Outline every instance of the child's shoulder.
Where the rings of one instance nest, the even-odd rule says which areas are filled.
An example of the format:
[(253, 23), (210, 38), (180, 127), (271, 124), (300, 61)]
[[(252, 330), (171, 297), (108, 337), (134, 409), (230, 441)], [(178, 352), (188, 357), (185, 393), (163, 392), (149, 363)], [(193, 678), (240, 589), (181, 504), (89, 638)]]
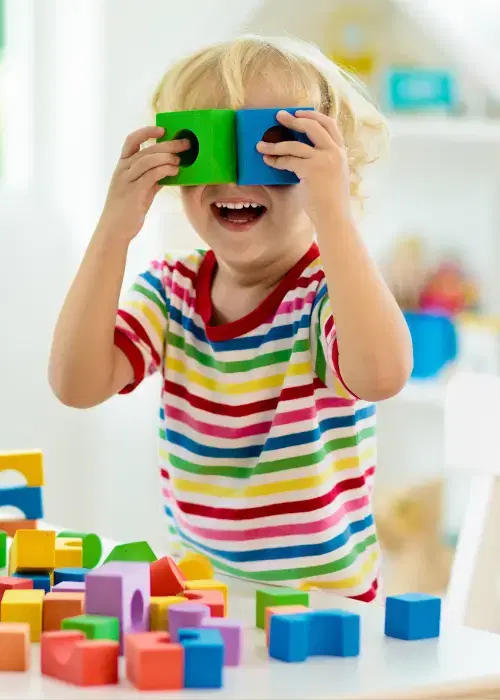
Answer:
[(160, 257), (152, 261), (151, 268), (156, 272), (157, 276), (164, 279), (173, 277), (178, 278), (183, 277), (192, 282), (196, 276), (208, 251), (200, 249), (185, 251), (170, 251), (166, 252)]

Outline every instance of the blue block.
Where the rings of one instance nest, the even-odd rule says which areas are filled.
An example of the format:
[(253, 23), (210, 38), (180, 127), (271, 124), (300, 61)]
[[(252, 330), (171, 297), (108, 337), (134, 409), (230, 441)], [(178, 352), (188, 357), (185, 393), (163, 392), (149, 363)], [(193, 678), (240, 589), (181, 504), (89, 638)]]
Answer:
[(222, 681), (224, 650), (223, 639), (218, 629), (181, 628), (178, 632), (179, 643), (184, 647), (185, 656), (184, 665), (184, 688), (198, 688), (209, 689), (222, 688)]
[(85, 575), (88, 573), (89, 569), (85, 568), (69, 567), (64, 568), (59, 568), (54, 570), (54, 585), (62, 582), (73, 581), (78, 581), (85, 582)]
[(359, 655), (360, 649), (360, 615), (336, 609), (330, 610), (313, 611), (309, 615), (309, 656), (317, 656), (321, 655), (347, 657), (354, 657)]
[(51, 582), (50, 575), (45, 573), (24, 571), (25, 572), (19, 572), (12, 575), (14, 577), (26, 579), (31, 579), (33, 582), (33, 588), (39, 590), (43, 590), (47, 593), (49, 593), (51, 589)]
[[(237, 152), (238, 162), (238, 172), (237, 185), (281, 185), (296, 184), (300, 181), (295, 174), (289, 171), (276, 169), (265, 164), (262, 154), (256, 150), (257, 143), (263, 139), (265, 133), (274, 126), (277, 130), (283, 130), (282, 137), (275, 139), (280, 141), (287, 140), (300, 141), (304, 143), (311, 144), (308, 137), (304, 134), (286, 129), (275, 119), (279, 109), (272, 109), (245, 109), (236, 111)], [(294, 115), (298, 108), (291, 108), (284, 110)], [(300, 109), (314, 109), (311, 107), (305, 107)]]
[(0, 507), (15, 507), (19, 509), (24, 513), (25, 519), (30, 520), (37, 520), (43, 518), (42, 491), (42, 487), (30, 487), (25, 485), (2, 488), (0, 488)]
[(415, 593), (387, 597), (385, 613), (385, 635), (404, 640), (420, 640), (438, 637), (440, 633), (441, 599), (433, 596)]
[(283, 615), (273, 614), (270, 620), (269, 637), (269, 653), (270, 657), (287, 662), (302, 662), (306, 660), (309, 654), (309, 613), (304, 614), (297, 614)]

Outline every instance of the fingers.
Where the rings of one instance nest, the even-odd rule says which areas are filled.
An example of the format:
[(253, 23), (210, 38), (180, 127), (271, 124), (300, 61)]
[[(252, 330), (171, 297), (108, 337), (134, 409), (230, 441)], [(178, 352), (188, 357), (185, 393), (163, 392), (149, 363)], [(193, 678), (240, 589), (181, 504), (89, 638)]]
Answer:
[(141, 144), (153, 138), (161, 138), (165, 132), (162, 127), (152, 126), (146, 126), (131, 133), (126, 139), (122, 149), (121, 158), (128, 158), (139, 151)]
[(288, 170), (295, 173), (300, 177), (298, 171), (304, 159), (288, 155), (276, 156), (264, 155), (263, 159), (266, 164), (278, 170)]
[(305, 159), (310, 158), (314, 155), (314, 149), (307, 144), (296, 141), (284, 141), (276, 143), (270, 143), (261, 141), (257, 145), (257, 150), (263, 154), (273, 156), (292, 156)]
[(140, 178), (146, 173), (159, 167), (166, 166), (175, 166), (175, 174), (177, 173), (180, 162), (180, 157), (173, 153), (157, 152), (152, 152), (134, 161), (128, 169), (125, 174), (126, 179), (130, 182), (134, 182)]
[(160, 180), (166, 177), (169, 177), (177, 175), (179, 168), (177, 165), (165, 164), (153, 168), (149, 170), (140, 178), (139, 182), (147, 188), (155, 188)]
[(296, 117), (285, 111), (279, 111), (276, 117), (279, 123), (290, 129), (306, 134), (315, 147), (322, 149), (327, 149), (332, 147), (332, 138), (326, 129), (318, 121), (304, 117)]
[(327, 131), (331, 137), (338, 146), (344, 146), (344, 141), (338, 124), (336, 120), (320, 112), (308, 110), (297, 110), (295, 114), (300, 118), (315, 120), (321, 124)]

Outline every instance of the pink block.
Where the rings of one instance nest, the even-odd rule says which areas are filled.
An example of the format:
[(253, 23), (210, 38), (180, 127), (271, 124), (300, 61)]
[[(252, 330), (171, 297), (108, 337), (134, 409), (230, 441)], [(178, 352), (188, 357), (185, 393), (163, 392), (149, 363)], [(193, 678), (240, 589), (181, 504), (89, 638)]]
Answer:
[(219, 631), (224, 641), (224, 666), (239, 666), (241, 659), (243, 632), (241, 624), (226, 618), (204, 618), (201, 622), (201, 627), (215, 629)]
[(182, 628), (195, 628), (200, 627), (203, 620), (210, 617), (210, 610), (207, 606), (189, 602), (170, 605), (167, 612), (168, 616), (168, 630), (173, 643), (178, 643), (178, 630)]
[(51, 590), (54, 592), (85, 592), (85, 582), (79, 581), (63, 581), (53, 586)]
[(150, 584), (150, 571), (149, 564), (145, 562), (133, 562), (113, 561), (104, 564), (99, 568), (89, 571), (86, 576), (85, 599), (85, 613), (92, 615), (101, 615), (118, 617), (120, 625), (120, 652), (123, 653), (123, 642), (125, 634), (147, 631), (149, 626)]

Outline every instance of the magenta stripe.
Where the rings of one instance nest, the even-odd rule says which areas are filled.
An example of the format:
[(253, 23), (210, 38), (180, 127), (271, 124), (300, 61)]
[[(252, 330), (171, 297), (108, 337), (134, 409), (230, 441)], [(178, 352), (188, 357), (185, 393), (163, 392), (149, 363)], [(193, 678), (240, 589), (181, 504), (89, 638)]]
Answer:
[[(198, 536), (215, 541), (242, 541), (301, 535), (308, 535), (322, 532), (337, 525), (348, 514), (369, 506), (369, 496), (363, 496), (344, 504), (333, 514), (319, 521), (307, 523), (299, 523), (262, 527), (238, 531), (228, 530), (217, 530), (195, 526), (186, 521), (181, 514), (176, 513), (176, 519), (183, 528)], [(170, 490), (163, 488), (163, 494), (167, 499), (171, 500)]]
[(182, 302), (187, 304), (190, 308), (194, 306), (194, 297), (189, 291), (188, 286), (184, 287), (180, 285), (176, 282), (173, 282), (171, 277), (166, 278), (166, 286), (171, 292), (174, 295)]
[(297, 311), (301, 311), (306, 304), (314, 302), (316, 294), (315, 290), (309, 292), (303, 297), (296, 297), (292, 300), (283, 302), (279, 305), (275, 315), (281, 314), (290, 313)]
[(220, 425), (215, 425), (198, 420), (188, 414), (184, 411), (178, 409), (167, 402), (165, 408), (165, 412), (168, 417), (185, 424), (203, 434), (221, 438), (234, 439), (264, 434), (268, 433), (272, 425), (271, 421), (262, 422), (249, 425), (238, 428), (233, 428)]

